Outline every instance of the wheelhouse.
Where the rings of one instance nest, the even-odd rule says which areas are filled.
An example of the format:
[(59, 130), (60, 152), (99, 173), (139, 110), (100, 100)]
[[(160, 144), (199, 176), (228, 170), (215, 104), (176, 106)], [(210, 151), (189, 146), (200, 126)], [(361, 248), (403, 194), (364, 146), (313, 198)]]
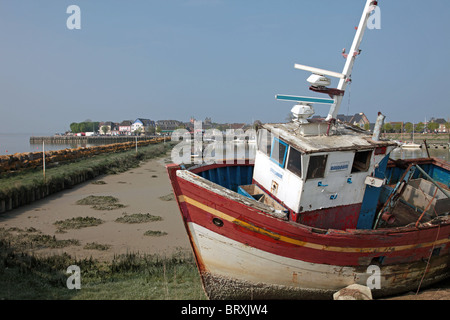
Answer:
[[(253, 183), (283, 206), (290, 214), (291, 220), (320, 228), (356, 228), (361, 210), (369, 210), (362, 206), (365, 195), (380, 196), (371, 189), (379, 189), (380, 185), (375, 186), (378, 177), (382, 179), (387, 165), (389, 152), (397, 145), (386, 141), (373, 141), (371, 136), (354, 128), (341, 126), (334, 128), (332, 133), (325, 135), (326, 130), (321, 123), (297, 124), (293, 122), (284, 124), (271, 124), (265, 125), (258, 131), (258, 146), (256, 154), (253, 178)], [(342, 206), (347, 206), (348, 210), (342, 214)], [(376, 203), (370, 209), (375, 215)], [(306, 128), (303, 132), (299, 132), (299, 127)], [(341, 213), (337, 215), (336, 207)]]

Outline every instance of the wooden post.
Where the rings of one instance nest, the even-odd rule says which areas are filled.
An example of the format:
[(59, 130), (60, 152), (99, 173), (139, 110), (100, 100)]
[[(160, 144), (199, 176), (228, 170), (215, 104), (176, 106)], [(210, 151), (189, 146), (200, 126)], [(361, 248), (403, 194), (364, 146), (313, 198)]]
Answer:
[(428, 158), (430, 158), (430, 154), (428, 148), (427, 142), (425, 138), (423, 141), (425, 149), (426, 149), (427, 154)]
[(43, 175), (44, 183), (45, 183), (46, 178), (46, 174), (45, 170), (46, 172), (45, 156), (45, 141), (43, 141)]

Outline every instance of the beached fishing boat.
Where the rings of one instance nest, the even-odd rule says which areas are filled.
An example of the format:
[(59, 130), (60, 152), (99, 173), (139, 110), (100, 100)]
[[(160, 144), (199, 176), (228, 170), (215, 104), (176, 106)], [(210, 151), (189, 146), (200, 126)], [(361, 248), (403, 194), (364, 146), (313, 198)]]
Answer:
[[(339, 73), (300, 65), (296, 68), (314, 73), (309, 79), (311, 90), (328, 94), (331, 99), (277, 95), (278, 100), (298, 103), (292, 110), (294, 119), (291, 123), (264, 124), (258, 131), (257, 150), (254, 160), (217, 161), (193, 165), (171, 164), (166, 167), (196, 260), (206, 294), (211, 299), (330, 299), (336, 291), (355, 283), (371, 287), (373, 297), (397, 294), (433, 284), (450, 276), (450, 163), (431, 158), (391, 161), (388, 156), (398, 143), (379, 139), (384, 116), (380, 114), (373, 134), (335, 121), (370, 14), (377, 7), (377, 1), (367, 1), (365, 8), (343, 71)], [(332, 104), (327, 119), (309, 119), (313, 113), (312, 103)], [(327, 77), (339, 78), (338, 89), (327, 88), (330, 82)]]

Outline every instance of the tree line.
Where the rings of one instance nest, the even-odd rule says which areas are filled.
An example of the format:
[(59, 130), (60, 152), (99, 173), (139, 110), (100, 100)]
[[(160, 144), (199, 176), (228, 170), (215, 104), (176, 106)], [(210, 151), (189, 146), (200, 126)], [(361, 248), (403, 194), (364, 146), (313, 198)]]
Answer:
[(82, 122), (78, 123), (74, 122), (70, 124), (70, 129), (72, 133), (91, 132), (96, 132), (99, 130), (99, 126), (100, 122), (84, 121), (86, 122)]
[[(425, 131), (426, 130), (431, 132), (435, 132), (439, 127), (439, 124), (435, 122), (429, 122), (426, 126), (425, 124), (421, 122), (417, 124), (413, 125), (412, 123), (408, 122), (403, 124), (403, 131), (407, 133), (412, 133), (413, 131), (416, 133), (420, 133)], [(389, 133), (401, 133), (402, 131), (402, 124), (400, 123), (393, 124), (389, 123), (385, 123), (383, 129), (384, 132)], [(446, 128), (448, 129), (450, 128), (450, 124), (448, 121), (446, 124)]]

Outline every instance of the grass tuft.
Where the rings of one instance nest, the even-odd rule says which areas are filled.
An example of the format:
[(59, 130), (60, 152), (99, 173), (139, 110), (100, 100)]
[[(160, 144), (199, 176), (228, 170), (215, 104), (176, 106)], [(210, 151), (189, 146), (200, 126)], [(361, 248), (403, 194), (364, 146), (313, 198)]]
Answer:
[(75, 245), (79, 245), (79, 241), (74, 239), (58, 240), (55, 236), (45, 235), (41, 232), (32, 227), (24, 230), (22, 229), (13, 227), (8, 229), (4, 228), (0, 228), (0, 239), (2, 239), (19, 250), (41, 249), (46, 248), (63, 248), (69, 246)]
[(145, 236), (157, 236), (155, 237), (164, 236), (168, 234), (166, 232), (158, 231), (149, 230), (144, 233)]
[(167, 201), (171, 201), (175, 200), (175, 197), (173, 193), (172, 193), (159, 197), (160, 200)]
[(114, 221), (121, 223), (127, 223), (131, 224), (138, 223), (143, 223), (157, 221), (161, 221), (163, 217), (151, 215), (150, 213), (144, 214), (140, 213), (132, 214), (129, 215), (124, 213), (124, 216), (118, 218)]
[(106, 250), (110, 249), (111, 246), (110, 245), (95, 243), (97, 242), (93, 242), (91, 243), (87, 243), (83, 248), (83, 249), (92, 250), (106, 251)]
[(111, 196), (94, 196), (92, 195), (85, 198), (81, 199), (76, 202), (76, 204), (81, 205), (91, 205), (92, 208), (96, 210), (112, 210), (125, 207), (126, 206), (117, 202), (120, 201), (116, 198)]
[(99, 185), (103, 185), (107, 183), (106, 182), (102, 180), (95, 180), (97, 181), (92, 181), (91, 184)]
[(53, 225), (57, 226), (60, 232), (70, 229), (78, 229), (88, 227), (96, 226), (102, 224), (103, 222), (102, 220), (97, 218), (91, 217), (77, 217), (73, 218), (64, 220), (56, 221)]

